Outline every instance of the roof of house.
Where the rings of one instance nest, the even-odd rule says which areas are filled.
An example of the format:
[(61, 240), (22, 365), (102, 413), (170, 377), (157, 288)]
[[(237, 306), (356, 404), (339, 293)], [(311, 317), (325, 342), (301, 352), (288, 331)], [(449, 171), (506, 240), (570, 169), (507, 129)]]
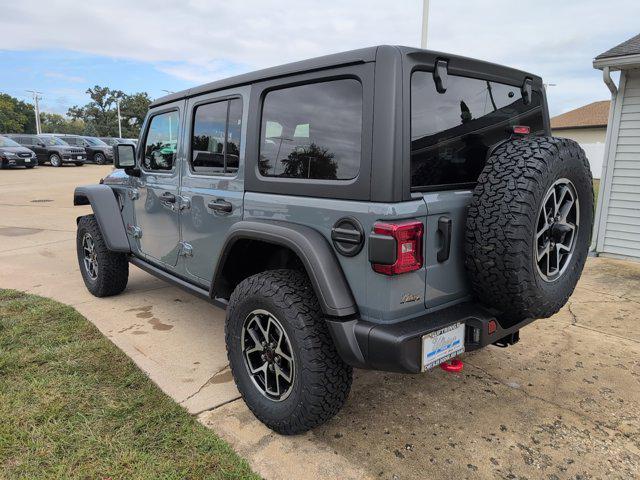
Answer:
[(581, 128), (596, 127), (607, 127), (610, 104), (609, 100), (603, 101), (597, 101), (551, 118), (551, 129)]
[(602, 53), (596, 57), (596, 60), (631, 55), (636, 55), (640, 54), (640, 34), (637, 35)]

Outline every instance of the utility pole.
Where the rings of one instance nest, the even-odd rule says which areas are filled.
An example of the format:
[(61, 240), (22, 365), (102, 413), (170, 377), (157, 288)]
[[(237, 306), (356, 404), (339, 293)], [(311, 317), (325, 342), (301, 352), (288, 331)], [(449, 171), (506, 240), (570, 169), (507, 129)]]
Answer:
[(118, 124), (119, 134), (119, 138), (122, 138), (121, 120), (120, 105), (120, 97), (116, 97), (117, 112)]
[(422, 23), (421, 49), (427, 49), (427, 36), (428, 26), (429, 4), (429, 0), (423, 0)]
[(30, 90), (25, 90), (28, 92), (33, 94), (34, 102), (35, 117), (36, 125), (36, 132), (38, 135), (42, 133), (41, 130), (40, 119), (39, 104), (39, 100), (43, 98), (39, 96), (42, 92)]

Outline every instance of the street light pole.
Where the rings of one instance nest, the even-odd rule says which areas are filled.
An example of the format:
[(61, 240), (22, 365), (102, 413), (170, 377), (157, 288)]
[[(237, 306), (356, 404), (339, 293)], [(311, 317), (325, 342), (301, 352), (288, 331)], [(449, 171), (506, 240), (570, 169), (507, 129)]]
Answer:
[(42, 132), (41, 131), (40, 118), (39, 105), (39, 101), (42, 97), (39, 96), (42, 92), (30, 90), (25, 90), (28, 92), (33, 94), (34, 102), (35, 117), (36, 125), (36, 132), (39, 136)]
[(421, 49), (427, 49), (427, 36), (428, 26), (429, 4), (429, 0), (423, 0), (422, 23)]
[(120, 97), (116, 97), (117, 112), (118, 124), (119, 134), (119, 138), (122, 138), (121, 120), (120, 105)]

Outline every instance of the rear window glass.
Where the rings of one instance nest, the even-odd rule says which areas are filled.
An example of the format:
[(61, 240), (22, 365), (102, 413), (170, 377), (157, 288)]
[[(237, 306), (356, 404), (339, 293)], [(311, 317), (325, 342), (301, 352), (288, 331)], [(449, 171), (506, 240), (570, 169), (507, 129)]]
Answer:
[(326, 180), (348, 180), (356, 177), (360, 169), (362, 125), (362, 85), (356, 79), (343, 79), (332, 81), (303, 85), (268, 92), (264, 100), (262, 116), (259, 171), (262, 176)]
[(491, 146), (511, 135), (511, 128), (515, 125), (529, 125), (532, 133), (544, 131), (540, 92), (533, 91), (532, 102), (525, 104), (519, 87), (465, 77), (449, 76), (446, 85), (446, 93), (438, 94), (431, 72), (414, 72), (411, 81), (411, 186), (415, 188), (457, 185), (475, 183), (485, 164), (488, 151)]

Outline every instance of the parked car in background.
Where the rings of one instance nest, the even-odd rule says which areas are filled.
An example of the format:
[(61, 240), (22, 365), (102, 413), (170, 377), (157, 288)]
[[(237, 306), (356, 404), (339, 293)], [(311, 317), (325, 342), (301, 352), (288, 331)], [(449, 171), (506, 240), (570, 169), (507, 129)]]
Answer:
[(66, 163), (72, 163), (78, 166), (83, 166), (87, 158), (84, 148), (75, 147), (70, 145), (63, 140), (55, 136), (49, 135), (21, 134), (7, 134), (6, 136), (10, 138), (19, 144), (35, 152), (39, 164), (43, 164), (48, 162), (51, 166), (59, 167)]
[(34, 152), (11, 139), (4, 136), (0, 136), (0, 169), (15, 166), (23, 166), (30, 169), (38, 165), (36, 156)]
[(118, 144), (131, 144), (136, 145), (136, 143), (133, 139), (129, 139), (116, 137), (98, 137), (99, 139), (108, 145), (112, 147), (113, 147)]
[(87, 160), (88, 161), (101, 165), (113, 162), (113, 148), (98, 138), (90, 136), (81, 136), (77, 135), (59, 134), (61, 135), (54, 135), (61, 138), (70, 145), (83, 148), (86, 152)]

